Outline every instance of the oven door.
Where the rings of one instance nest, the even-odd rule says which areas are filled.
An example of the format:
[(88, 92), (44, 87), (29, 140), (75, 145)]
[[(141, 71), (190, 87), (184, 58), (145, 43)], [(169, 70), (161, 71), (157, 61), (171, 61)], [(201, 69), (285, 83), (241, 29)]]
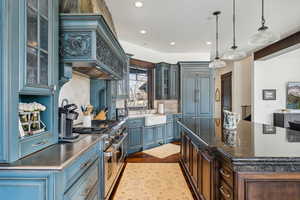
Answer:
[(115, 154), (115, 150), (111, 145), (104, 153), (104, 167), (105, 185), (105, 199), (106, 199), (113, 184), (116, 174), (116, 161)]
[(117, 161), (116, 166), (117, 164), (117, 172), (119, 171), (123, 164), (125, 160), (126, 153), (126, 149), (124, 148), (126, 148), (124, 143), (128, 136), (127, 132), (126, 134), (125, 132), (120, 140), (119, 140), (117, 144), (113, 144), (113, 145), (115, 149), (116, 161)]

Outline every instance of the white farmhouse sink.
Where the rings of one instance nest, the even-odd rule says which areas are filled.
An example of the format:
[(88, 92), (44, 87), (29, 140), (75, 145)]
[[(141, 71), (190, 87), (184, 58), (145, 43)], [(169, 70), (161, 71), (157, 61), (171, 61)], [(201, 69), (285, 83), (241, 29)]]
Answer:
[(145, 118), (145, 126), (152, 126), (161, 124), (165, 124), (166, 123), (166, 119), (167, 119), (166, 115), (154, 114), (149, 114), (151, 115), (146, 115)]

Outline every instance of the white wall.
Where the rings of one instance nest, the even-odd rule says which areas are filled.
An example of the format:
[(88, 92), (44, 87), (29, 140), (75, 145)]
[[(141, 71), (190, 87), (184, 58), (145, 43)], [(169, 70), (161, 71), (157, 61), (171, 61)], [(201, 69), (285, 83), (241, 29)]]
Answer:
[[(286, 108), (286, 87), (288, 82), (300, 82), (300, 49), (298, 49), (287, 53), (264, 61), (256, 61), (254, 64), (253, 75), (253, 117), (254, 121), (262, 123), (271, 124), (273, 123), (273, 113), (282, 109)], [(277, 89), (277, 100), (271, 101), (266, 101), (262, 100), (262, 89)]]
[(63, 99), (68, 99), (69, 103), (73, 103), (77, 105), (80, 109), (78, 110), (80, 114), (78, 120), (75, 121), (75, 123), (79, 123), (82, 122), (82, 114), (80, 108), (81, 105), (86, 105), (90, 104), (90, 79), (86, 77), (76, 74), (78, 73), (73, 73), (73, 76), (71, 80), (62, 87), (60, 92), (59, 99), (59, 106), (60, 106)]
[(133, 58), (144, 60), (155, 63), (164, 62), (175, 64), (179, 61), (209, 61), (210, 59), (210, 53), (192, 53), (194, 52), (188, 53), (166, 53), (157, 51), (140, 46), (124, 41), (121, 40), (120, 42), (126, 53), (133, 54)]

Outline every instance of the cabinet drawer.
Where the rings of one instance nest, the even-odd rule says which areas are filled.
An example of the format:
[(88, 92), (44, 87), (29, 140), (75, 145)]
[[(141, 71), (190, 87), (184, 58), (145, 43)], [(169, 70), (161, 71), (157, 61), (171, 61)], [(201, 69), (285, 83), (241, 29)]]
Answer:
[(53, 134), (49, 132), (45, 132), (47, 133), (42, 133), (41, 135), (33, 136), (27, 139), (20, 141), (20, 153), (21, 157), (28, 155), (32, 153), (40, 150), (52, 144), (53, 142)]
[(86, 152), (77, 159), (72, 165), (65, 169), (64, 175), (65, 177), (66, 184), (66, 188), (67, 188), (78, 179), (85, 170), (91, 166), (98, 157), (99, 151), (99, 147), (98, 145), (94, 145), (90, 150)]
[(227, 200), (233, 200), (233, 192), (231, 188), (223, 181), (222, 180), (219, 188), (219, 192), (222, 199)]
[(95, 196), (95, 187), (98, 188), (99, 174), (99, 160), (98, 160), (93, 163), (79, 179), (74, 184), (65, 194), (64, 196), (64, 200), (82, 200), (93, 199), (93, 196)]
[(144, 118), (137, 118), (135, 119), (130, 119), (127, 121), (128, 127), (143, 127), (144, 125)]
[(231, 187), (233, 187), (233, 172), (230, 168), (223, 164), (222, 164), (219, 170), (220, 177)]

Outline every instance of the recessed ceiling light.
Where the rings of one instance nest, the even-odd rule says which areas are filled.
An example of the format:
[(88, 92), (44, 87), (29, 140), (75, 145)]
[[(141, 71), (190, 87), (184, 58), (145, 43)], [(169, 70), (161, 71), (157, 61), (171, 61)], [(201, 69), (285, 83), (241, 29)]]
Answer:
[(141, 30), (140, 33), (142, 34), (146, 34), (148, 32), (145, 30)]
[(209, 41), (206, 42), (207, 45), (211, 45), (213, 43)]
[(139, 1), (136, 1), (135, 3), (135, 7), (138, 8), (139, 8), (143, 7), (143, 3)]
[(174, 42), (170, 42), (170, 45), (174, 46), (176, 43)]

